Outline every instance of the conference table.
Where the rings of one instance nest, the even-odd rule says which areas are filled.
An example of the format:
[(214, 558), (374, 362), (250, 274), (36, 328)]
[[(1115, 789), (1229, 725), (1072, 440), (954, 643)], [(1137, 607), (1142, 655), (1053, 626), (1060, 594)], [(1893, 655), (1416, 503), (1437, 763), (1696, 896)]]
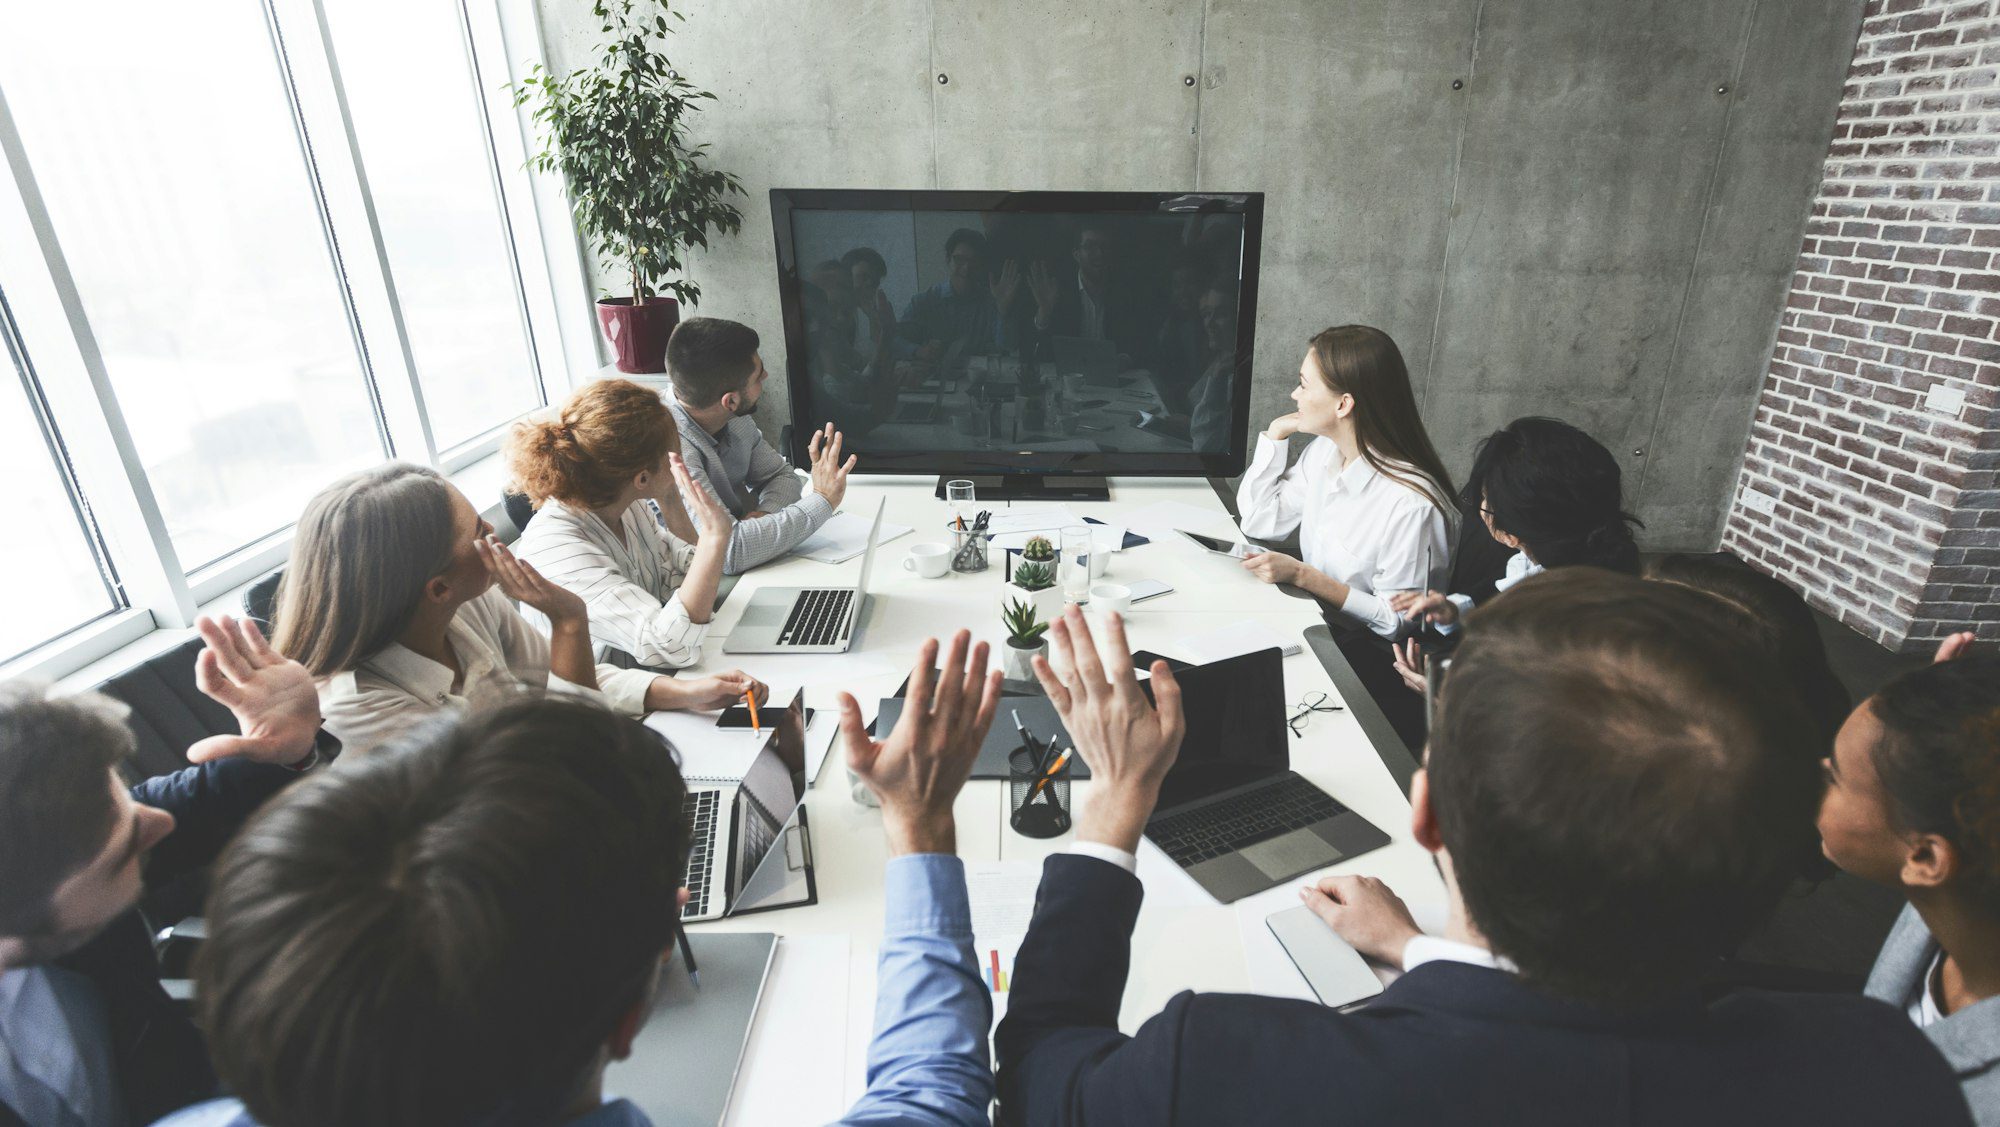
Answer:
[[(817, 880), (817, 904), (692, 925), (690, 931), (773, 931), (781, 937), (730, 1104), (730, 1123), (815, 1123), (835, 1120), (864, 1089), (863, 1062), (873, 1019), (875, 968), (882, 928), (885, 848), (879, 811), (854, 801), (838, 737), (805, 800)], [(1296, 887), (1321, 875), (1347, 873), (1380, 876), (1409, 903), (1419, 922), (1433, 928), (1442, 920), (1445, 892), (1431, 856), (1411, 839), (1407, 798), (1350, 710), (1312, 713), (1291, 746), (1292, 768), (1391, 835), (1390, 845), (1238, 902), (1220, 905), (1150, 843), (1141, 843), (1138, 870), (1146, 895), (1132, 941), (1132, 963), (1119, 1023), (1129, 1033), (1182, 990), (1258, 992), (1308, 997), (1303, 981), (1262, 926), (1265, 916), (1298, 904)], [(871, 720), (878, 701), (901, 687), (924, 641), (965, 627), (999, 653), (1004, 647), (999, 558), (985, 572), (926, 580), (901, 565), (912, 544), (944, 541), (948, 507), (933, 495), (933, 477), (851, 477), (842, 511), (866, 518), (882, 499), (884, 520), (916, 529), (879, 547), (867, 588), (871, 599), (854, 649), (838, 658), (722, 654), (721, 643), (755, 588), (852, 582), (861, 558), (832, 565), (793, 556), (742, 575), (716, 614), (698, 672), (740, 668), (774, 685), (803, 682), (808, 706), (833, 709), (838, 691), (852, 692)], [(1235, 537), (1235, 524), (1208, 484), (1200, 479), (1113, 478), (1109, 502), (1065, 502), (1072, 512), (1147, 535), (1152, 542), (1111, 555), (1103, 582), (1166, 581), (1175, 591), (1135, 605), (1125, 617), (1130, 646), (1180, 658), (1183, 638), (1246, 620), (1264, 623), (1293, 639), (1322, 622), (1315, 603), (1254, 579), (1233, 559), (1208, 553), (1160, 527), (1129, 523), (1164, 514), (1189, 531)], [(1006, 782), (973, 779), (956, 802), (958, 853), (969, 863), (1038, 860), (1069, 847), (1073, 835), (1034, 841), (1010, 830)], [(1301, 653), (1283, 658), (1286, 702), (1293, 707), (1318, 692), (1337, 704), (1343, 699), (1313, 651), (1301, 643)], [(1074, 785), (1075, 804), (1090, 802), (1090, 782)]]

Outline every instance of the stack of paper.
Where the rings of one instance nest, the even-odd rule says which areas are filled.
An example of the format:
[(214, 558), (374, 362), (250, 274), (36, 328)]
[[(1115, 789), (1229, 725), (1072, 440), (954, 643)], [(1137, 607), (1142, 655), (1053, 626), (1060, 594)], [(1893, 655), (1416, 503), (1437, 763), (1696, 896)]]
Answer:
[(1031, 920), (1043, 866), (1036, 862), (1016, 861), (1012, 862), (972, 862), (965, 865), (974, 936), (973, 948), (982, 978), (992, 996), (995, 1024), (1004, 1014), (1014, 972), (1015, 956)]
[(1299, 638), (1289, 636), (1262, 622), (1252, 619), (1235, 622), (1223, 627), (1184, 637), (1178, 642), (1178, 648), (1191, 662), (1204, 664), (1266, 649), (1279, 648), (1286, 657), (1303, 652)]
[[(874, 520), (837, 512), (816, 532), (796, 547), (793, 554), (826, 563), (837, 564), (859, 556), (866, 550), (869, 533)], [(911, 527), (883, 521), (877, 540), (878, 546), (912, 531)]]

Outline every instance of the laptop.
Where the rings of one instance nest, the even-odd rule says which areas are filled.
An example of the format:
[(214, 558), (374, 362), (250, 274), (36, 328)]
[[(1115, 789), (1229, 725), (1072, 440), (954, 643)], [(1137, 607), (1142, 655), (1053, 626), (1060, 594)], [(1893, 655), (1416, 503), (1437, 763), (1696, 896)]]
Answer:
[(681, 917), (688, 922), (717, 919), (757, 908), (791, 906), (814, 899), (809, 842), (804, 829), (803, 794), (804, 733), (803, 694), (789, 708), (768, 710), (775, 723), (737, 785), (691, 785), (682, 805), (693, 831), (685, 883), (690, 895)]
[(1186, 726), (1179, 756), (1163, 782), (1158, 803), (1144, 834), (1220, 902), (1231, 902), (1387, 844), (1389, 836), (1290, 769), (1281, 651), (1273, 647), (1178, 672)]
[(886, 499), (879, 502), (863, 555), (858, 581), (852, 586), (817, 588), (764, 588), (757, 590), (722, 645), (723, 653), (835, 653), (848, 651), (868, 602), (867, 587)]
[(1095, 386), (1119, 386), (1116, 343), (1108, 340), (1095, 340), (1079, 337), (1056, 336), (1051, 338), (1057, 372), (1064, 374), (1082, 374), (1086, 383)]

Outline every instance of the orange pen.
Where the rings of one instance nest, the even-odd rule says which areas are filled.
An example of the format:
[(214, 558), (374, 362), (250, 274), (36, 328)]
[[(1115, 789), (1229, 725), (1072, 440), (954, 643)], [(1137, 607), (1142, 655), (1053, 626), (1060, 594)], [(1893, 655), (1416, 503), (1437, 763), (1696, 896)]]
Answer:
[(744, 698), (749, 710), (753, 734), (761, 731), (757, 705), (754, 695), (754, 691), (744, 693)]
[(1022, 804), (1024, 806), (1030, 805), (1048, 782), (1070, 759), (1072, 749), (1066, 749), (1051, 765), (1036, 784)]

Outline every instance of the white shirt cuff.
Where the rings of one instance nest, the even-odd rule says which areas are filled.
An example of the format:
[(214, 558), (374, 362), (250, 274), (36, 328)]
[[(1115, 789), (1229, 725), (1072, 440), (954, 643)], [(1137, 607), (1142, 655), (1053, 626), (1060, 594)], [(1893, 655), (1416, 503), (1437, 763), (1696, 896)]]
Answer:
[(1459, 593), (1451, 593), (1446, 595), (1447, 600), (1455, 607), (1458, 613), (1458, 620), (1452, 623), (1436, 623), (1436, 629), (1441, 633), (1446, 635), (1457, 633), (1464, 619), (1473, 610), (1474, 602), (1470, 596)]
[(1092, 857), (1114, 865), (1129, 873), (1136, 875), (1136, 856), (1131, 852), (1112, 846), (1096, 842), (1078, 841), (1072, 844), (1070, 852), (1075, 855)]
[(1403, 968), (1406, 973), (1425, 963), (1435, 961), (1449, 961), (1510, 971), (1514, 969), (1510, 961), (1497, 957), (1488, 949), (1436, 936), (1421, 935), (1407, 941), (1403, 958)]

